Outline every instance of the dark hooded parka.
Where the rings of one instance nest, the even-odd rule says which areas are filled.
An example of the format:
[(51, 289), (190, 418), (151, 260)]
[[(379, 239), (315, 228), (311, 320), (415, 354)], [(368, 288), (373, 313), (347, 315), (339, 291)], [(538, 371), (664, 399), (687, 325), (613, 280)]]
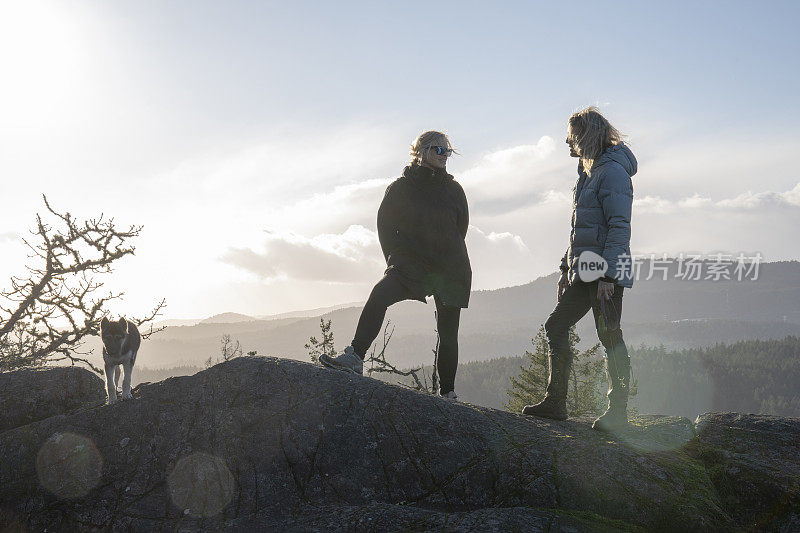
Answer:
[(402, 175), (387, 187), (383, 200), (378, 211), (377, 226), (380, 244), (388, 266), (385, 273), (399, 276), (400, 281), (412, 292), (415, 298), (424, 302), (427, 295), (436, 295), (445, 306), (467, 308), (469, 301), (472, 273), (465, 241), (469, 220), (467, 201), (462, 187), (443, 169), (432, 169), (413, 163), (405, 168)]

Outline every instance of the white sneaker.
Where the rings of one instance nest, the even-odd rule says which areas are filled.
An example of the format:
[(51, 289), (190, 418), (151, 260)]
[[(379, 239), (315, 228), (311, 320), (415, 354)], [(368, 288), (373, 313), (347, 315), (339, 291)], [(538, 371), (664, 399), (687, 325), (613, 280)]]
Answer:
[(361, 375), (363, 375), (363, 361), (355, 352), (352, 346), (348, 346), (342, 353), (334, 357), (326, 354), (321, 354), (319, 357), (319, 361), (325, 366), (336, 369)]
[(448, 399), (457, 400), (458, 398), (454, 390), (452, 391), (450, 391), (442, 395), (442, 397)]

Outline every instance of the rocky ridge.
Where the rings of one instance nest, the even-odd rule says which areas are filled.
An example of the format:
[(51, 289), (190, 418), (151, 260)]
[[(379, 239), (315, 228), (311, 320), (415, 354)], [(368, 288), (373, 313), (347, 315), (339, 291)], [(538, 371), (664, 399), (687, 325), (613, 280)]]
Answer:
[[(196, 374), (136, 387), (133, 400), (105, 406), (97, 394), (98, 377), (63, 374), (64, 389), (86, 391), (81, 401), (68, 402), (53, 396), (50, 410), (41, 408), (36, 416), (5, 412), (0, 432), (0, 528), (95, 530), (271, 530), (509, 530), (542, 531), (763, 530), (788, 531), (800, 528), (800, 419), (710, 412), (694, 422), (678, 417), (642, 416), (624, 434), (609, 436), (590, 430), (590, 420), (549, 421), (443, 399), (379, 381), (282, 358), (243, 357)], [(22, 398), (44, 407), (52, 389), (44, 378), (20, 384), (29, 377), (16, 372), (0, 375), (0, 404), (7, 410)]]

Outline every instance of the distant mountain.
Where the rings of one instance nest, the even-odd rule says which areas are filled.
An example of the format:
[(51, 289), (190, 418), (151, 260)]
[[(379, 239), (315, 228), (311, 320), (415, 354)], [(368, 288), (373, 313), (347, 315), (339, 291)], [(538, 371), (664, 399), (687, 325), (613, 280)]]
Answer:
[(200, 321), (199, 324), (229, 324), (243, 322), (249, 322), (258, 320), (257, 318), (239, 313), (228, 312), (224, 313), (221, 313)]
[(258, 319), (265, 320), (270, 320), (286, 318), (295, 318), (318, 317), (336, 310), (352, 307), (362, 307), (365, 302), (352, 302), (350, 303), (340, 304), (332, 306), (307, 310), (302, 310), (277, 314), (271, 315), (265, 315), (257, 317)]
[(242, 322), (262, 321), (289, 318), (297, 318), (318, 317), (327, 313), (337, 310), (350, 307), (359, 307), (363, 305), (363, 302), (351, 302), (327, 307), (295, 311), (269, 315), (252, 316), (233, 312), (227, 312), (215, 315), (204, 319), (200, 318), (192, 319), (168, 319), (159, 321), (154, 325), (159, 326), (176, 327), (185, 326), (194, 326), (198, 324), (230, 324)]
[[(675, 278), (675, 266), (668, 271), (666, 280), (655, 277), (646, 280), (649, 263), (643, 265), (641, 278), (636, 281), (633, 288), (625, 290), (621, 327), (630, 346), (662, 344), (669, 349), (710, 346), (719, 342), (731, 343), (742, 340), (783, 338), (789, 335), (800, 336), (800, 261), (761, 263), (757, 280), (708, 280), (688, 281)], [(460, 335), (460, 362), (524, 354), (539, 327), (545, 322), (556, 303), (556, 273), (520, 286), (472, 292), (470, 307), (462, 312)], [(240, 342), (244, 351), (256, 350), (260, 355), (276, 355), (304, 360), (309, 359), (304, 346), (311, 335), (320, 336), (318, 315), (287, 317), (224, 323), (207, 321), (193, 326), (171, 327), (146, 341), (139, 355), (139, 363), (150, 368), (163, 368), (181, 364), (200, 365), (211, 355), (218, 356), (220, 336), (227, 333)], [(430, 363), (436, 342), (433, 304), (406, 301), (391, 307), (386, 315), (395, 329), (387, 351), (389, 358), (401, 366)], [(339, 308), (320, 315), (332, 321), (336, 347), (340, 349), (351, 342), (361, 306)], [(588, 313), (577, 325), (585, 346), (597, 342), (592, 315)]]
[(154, 326), (158, 327), (163, 326), (171, 327), (192, 326), (196, 325), (201, 322), (202, 319), (165, 319), (154, 323)]

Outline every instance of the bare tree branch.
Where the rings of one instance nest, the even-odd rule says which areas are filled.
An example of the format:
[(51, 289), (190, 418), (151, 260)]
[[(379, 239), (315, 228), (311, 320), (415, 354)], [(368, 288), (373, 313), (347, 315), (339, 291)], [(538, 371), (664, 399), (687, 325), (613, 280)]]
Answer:
[[(40, 365), (50, 362), (67, 360), (72, 364), (84, 364), (99, 372), (84, 356), (90, 353), (80, 351), (85, 336), (98, 334), (100, 321), (107, 313), (107, 304), (122, 297), (121, 293), (98, 294), (104, 283), (95, 281), (95, 276), (110, 273), (116, 261), (135, 252), (135, 247), (128, 242), (140, 234), (143, 226), (131, 226), (123, 230), (117, 228), (112, 220), (101, 217), (80, 222), (69, 214), (55, 211), (43, 194), (47, 213), (55, 220), (54, 225), (48, 224), (40, 214), (36, 214), (36, 229), (23, 242), (29, 251), (26, 277), (11, 277), (10, 288), (0, 291), (0, 370)], [(139, 326), (153, 321), (167, 304), (162, 299), (149, 315), (141, 319), (130, 318)], [(163, 329), (151, 327), (144, 335), (145, 338)]]
[[(381, 350), (376, 355), (375, 348), (365, 361), (370, 363), (369, 374), (374, 372), (379, 373), (390, 373), (405, 377), (411, 376), (415, 384), (414, 389), (429, 392), (427, 384), (427, 380), (424, 373), (424, 367), (415, 368), (404, 371), (397, 368), (386, 360), (385, 353), (394, 331), (394, 327), (389, 331), (391, 321), (387, 320), (383, 333), (382, 344)], [(418, 375), (421, 371), (423, 376), (423, 381), (421, 381)], [(400, 385), (407, 386), (403, 383), (399, 382)]]
[(131, 319), (139, 328), (144, 324), (149, 323), (149, 329), (145, 331), (140, 330), (141, 339), (147, 339), (154, 334), (164, 330), (167, 326), (154, 327), (153, 321), (158, 316), (160, 316), (161, 312), (166, 306), (166, 299), (163, 299), (155, 305), (150, 314), (141, 319)]

